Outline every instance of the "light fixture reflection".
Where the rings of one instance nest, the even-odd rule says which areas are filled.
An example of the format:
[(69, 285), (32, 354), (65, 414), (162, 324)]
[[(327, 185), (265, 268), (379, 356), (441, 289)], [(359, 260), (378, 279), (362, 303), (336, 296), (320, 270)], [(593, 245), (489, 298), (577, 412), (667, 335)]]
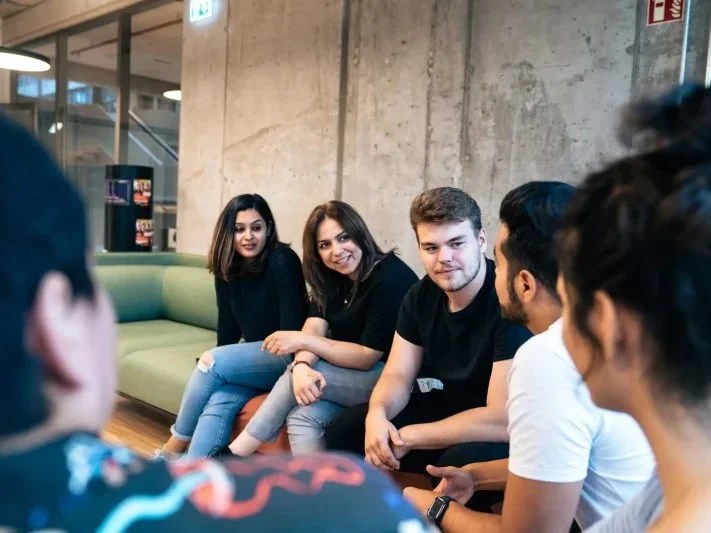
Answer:
[(0, 46), (0, 68), (26, 72), (42, 72), (50, 69), (50, 63), (47, 57), (30, 51), (8, 47)]
[(61, 122), (57, 122), (59, 123), (52, 123), (48, 131), (49, 134), (55, 134), (56, 132), (61, 131), (63, 127), (63, 123)]
[(181, 101), (182, 97), (182, 93), (180, 89), (176, 89), (178, 90), (170, 90), (163, 92), (163, 96), (168, 99), (177, 101)]

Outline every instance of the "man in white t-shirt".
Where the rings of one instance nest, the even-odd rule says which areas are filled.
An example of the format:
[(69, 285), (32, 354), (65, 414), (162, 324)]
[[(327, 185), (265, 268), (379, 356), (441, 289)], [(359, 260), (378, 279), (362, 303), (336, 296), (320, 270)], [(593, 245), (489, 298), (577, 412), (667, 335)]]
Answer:
[[(503, 200), (500, 211), (501, 224), (494, 253), (497, 261), (496, 289), (505, 318), (523, 323), (536, 335), (516, 352), (510, 374), (508, 407), (510, 446), (509, 459), (468, 465), (462, 468), (444, 468), (428, 467), (428, 471), (443, 480), (434, 492), (408, 488), (404, 495), (446, 531), (568, 532), (574, 519), (583, 530), (608, 515), (639, 492), (653, 473), (654, 461), (646, 440), (636, 423), (629, 416), (599, 409), (594, 404), (563, 343), (560, 301), (556, 293), (557, 266), (554, 255), (554, 233), (574, 192), (572, 186), (558, 182), (532, 182), (512, 190)], [(505, 490), (502, 515), (478, 513), (464, 507), (475, 490)]]

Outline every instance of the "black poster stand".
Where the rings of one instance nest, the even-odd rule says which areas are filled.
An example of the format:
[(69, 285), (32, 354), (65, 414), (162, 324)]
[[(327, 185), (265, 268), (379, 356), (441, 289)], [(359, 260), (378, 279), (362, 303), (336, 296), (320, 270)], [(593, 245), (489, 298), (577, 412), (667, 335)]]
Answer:
[(110, 252), (132, 252), (141, 251), (150, 252), (152, 248), (154, 231), (153, 210), (153, 168), (133, 165), (110, 165), (106, 167), (105, 187), (105, 249)]

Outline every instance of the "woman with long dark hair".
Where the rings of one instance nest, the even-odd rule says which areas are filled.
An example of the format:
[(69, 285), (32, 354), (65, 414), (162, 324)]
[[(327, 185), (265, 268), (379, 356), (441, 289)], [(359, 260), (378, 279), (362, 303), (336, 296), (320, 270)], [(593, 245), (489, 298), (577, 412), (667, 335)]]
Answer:
[(311, 289), (311, 309), (302, 331), (279, 331), (266, 338), (264, 348), (277, 355), (295, 353), (294, 361), (289, 371), (284, 373), (245, 429), (230, 446), (232, 453), (242, 456), (250, 455), (265, 441), (272, 440), (286, 423), (292, 453), (300, 454), (323, 449), (323, 435), (328, 422), (344, 407), (366, 402), (381, 372), (392, 342), (401, 301), (408, 290), (417, 280), (415, 273), (392, 252), (384, 253), (377, 244), (360, 215), (345, 202), (332, 201), (316, 207), (308, 218), (303, 235), (303, 266), (306, 279)]
[(231, 199), (221, 213), (216, 224), (208, 257), (208, 269), (214, 275), (218, 312), (217, 347), (202, 354), (186, 388), (176, 421), (171, 430), (172, 436), (155, 456), (169, 459), (178, 458), (187, 448), (189, 457), (199, 457), (216, 454), (229, 440), (232, 424), (237, 414), (250, 398), (270, 389), (292, 361), (290, 353), (276, 356), (262, 349), (263, 340), (276, 331), (299, 328), (304, 321), (306, 309), (306, 290), (298, 255), (286, 245), (279, 242), (275, 221), (267, 202), (258, 194), (242, 194)]
[(623, 159), (586, 179), (575, 196), (560, 235), (558, 288), (564, 304), (563, 338), (597, 406), (630, 414), (640, 425), (652, 446), (658, 466), (658, 475), (640, 496), (608, 521), (592, 528), (596, 531), (708, 531), (711, 520), (711, 305), (711, 91), (702, 87), (684, 86), (666, 97), (634, 106), (628, 115), (627, 130), (636, 139), (651, 140), (652, 150)]

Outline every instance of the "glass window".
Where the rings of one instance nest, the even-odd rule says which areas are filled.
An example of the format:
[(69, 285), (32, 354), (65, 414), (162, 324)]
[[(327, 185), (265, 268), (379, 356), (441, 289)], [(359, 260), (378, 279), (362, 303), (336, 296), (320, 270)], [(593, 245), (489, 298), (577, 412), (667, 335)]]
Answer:
[(41, 95), (40, 93), (41, 98), (49, 100), (54, 100), (56, 93), (56, 81), (53, 77), (52, 79), (40, 79)]
[[(66, 38), (66, 79), (66, 101), (58, 111), (55, 104), (57, 92), (56, 70), (35, 74), (17, 74), (12, 76), (12, 103), (23, 104), (40, 139), (55, 152), (62, 150), (57, 159), (64, 164), (65, 173), (78, 187), (84, 196), (94, 249), (104, 249), (104, 186), (106, 165), (121, 163), (152, 167), (154, 171), (152, 189), (154, 204), (153, 226), (156, 230), (152, 249), (168, 249), (167, 235), (176, 225), (180, 103), (163, 97), (163, 92), (179, 87), (181, 79), (182, 24), (183, 8), (182, 2), (167, 2), (156, 0), (153, 4), (159, 6), (132, 16), (132, 33), (131, 50), (128, 141), (120, 157), (126, 160), (116, 161), (116, 137), (118, 34), (119, 25), (116, 21), (75, 33), (70, 32)], [(49, 57), (55, 64), (57, 35), (39, 45), (23, 47)]]
[(67, 174), (77, 185), (84, 196), (92, 241), (96, 251), (104, 248), (104, 200), (105, 166), (114, 163), (115, 141), (115, 106), (116, 84), (118, 23), (114, 22), (69, 36), (67, 40), (67, 98), (68, 102), (64, 127), (65, 131), (65, 161)]
[(18, 76), (17, 89), (17, 95), (20, 96), (30, 98), (38, 98), (40, 95), (40, 88), (39, 79), (35, 76), (27, 74), (21, 74)]
[(137, 106), (139, 110), (150, 110), (154, 109), (154, 97), (149, 95), (139, 94), (137, 101), (138, 105)]
[(116, 109), (116, 93), (115, 89), (103, 87), (99, 89), (95, 87), (94, 90), (95, 94), (94, 95), (95, 100), (101, 104), (103, 108), (107, 110), (110, 113), (115, 113)]
[(161, 110), (169, 111), (173, 113), (177, 112), (177, 101), (167, 99), (162, 97), (157, 99), (158, 109)]
[(37, 129), (36, 134), (40, 141), (49, 149), (51, 153), (56, 154), (56, 113), (55, 98), (56, 88), (55, 77), (56, 73), (55, 64), (55, 40), (53, 36), (52, 38), (35, 45), (22, 45), (27, 49), (50, 58), (51, 70), (40, 73), (18, 73), (11, 77), (11, 101), (15, 103), (32, 104), (36, 105), (36, 123)]
[(81, 88), (77, 88), (73, 89), (68, 92), (68, 96), (69, 104), (91, 104), (95, 103), (92, 97), (92, 88), (82, 84)]
[(179, 87), (181, 79), (182, 24), (183, 6), (180, 2), (172, 2), (134, 16), (132, 22), (133, 37), (131, 44), (131, 86), (132, 90), (128, 163), (152, 167), (154, 171), (153, 192), (154, 249), (161, 250), (168, 249), (168, 230), (176, 228), (178, 177), (178, 159), (180, 106), (178, 102), (167, 100), (162, 96), (165, 91)]

